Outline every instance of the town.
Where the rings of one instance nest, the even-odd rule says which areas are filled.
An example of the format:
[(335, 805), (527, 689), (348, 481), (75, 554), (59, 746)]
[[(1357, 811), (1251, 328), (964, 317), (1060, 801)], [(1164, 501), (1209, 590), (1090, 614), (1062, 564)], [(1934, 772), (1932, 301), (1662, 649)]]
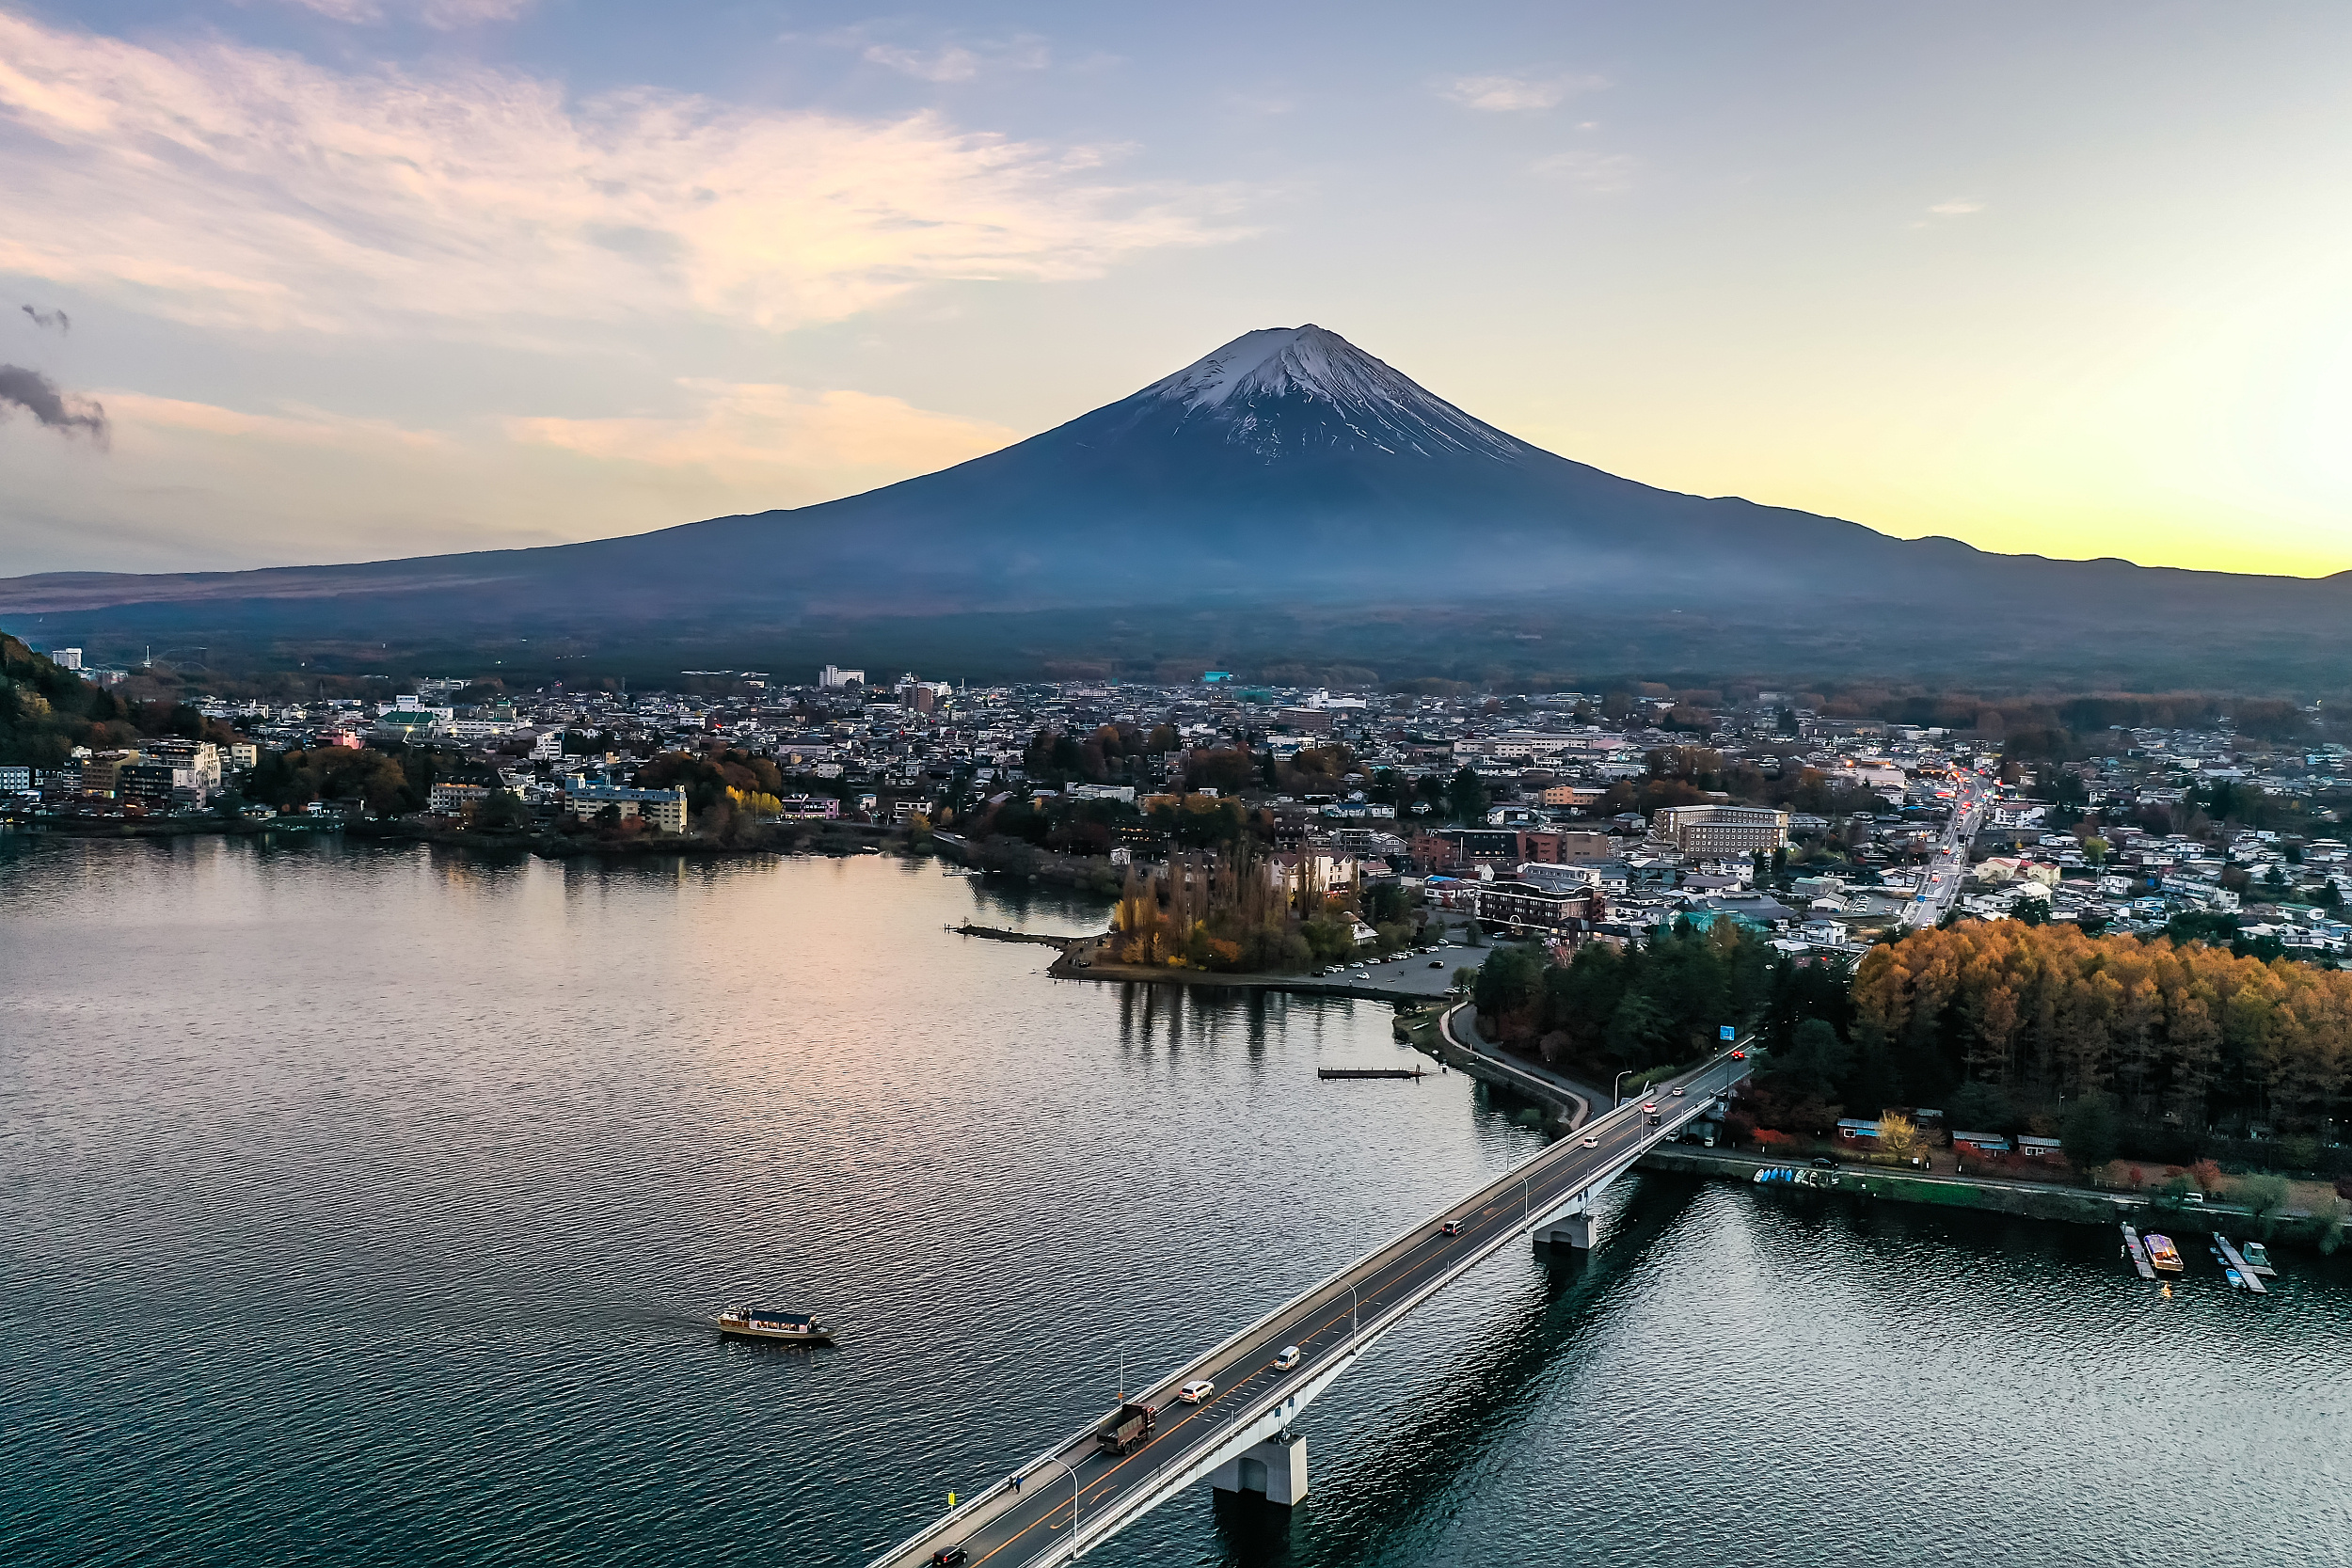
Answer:
[[(2352, 801), (2346, 746), (2325, 736), (2320, 710), (2277, 702), (2094, 698), (1906, 722), (1867, 698), (1752, 687), (1488, 693), (1432, 681), (1343, 692), (1206, 673), (1184, 686), (1065, 681), (979, 687), (827, 666), (803, 684), (756, 671), (684, 671), (669, 689), (630, 691), (617, 681), (510, 691), (499, 678), (415, 679), (402, 691), (288, 703), (191, 693), (135, 705), (165, 734), (133, 734), (130, 671), (85, 672), (79, 649), (12, 655), (16, 735), (0, 772), (0, 821), (63, 832), (336, 830), (516, 839), (583, 852), (809, 847), (811, 829), (942, 842), (974, 864), (1112, 892), (1245, 855), (1315, 941), (1250, 956), (1265, 968), (1320, 967), (1412, 944), (1445, 918), (1560, 944), (1634, 942), (1665, 924), (1732, 922), (1789, 956), (1842, 964), (1921, 917), (2072, 923), (2086, 932), (2169, 933), (2334, 965), (2352, 941), (2343, 812)], [(1234, 969), (1235, 956), (1196, 946), (1153, 959)], [(37, 736), (24, 721), (28, 698), (52, 717)]]

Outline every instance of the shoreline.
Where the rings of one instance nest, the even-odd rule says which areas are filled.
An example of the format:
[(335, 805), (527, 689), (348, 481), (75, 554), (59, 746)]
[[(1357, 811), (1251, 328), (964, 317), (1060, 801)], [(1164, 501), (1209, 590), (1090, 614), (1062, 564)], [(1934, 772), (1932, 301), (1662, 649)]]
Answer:
[[(2174, 1227), (2185, 1233), (2217, 1230), (2245, 1233), (2269, 1243), (2325, 1252), (2329, 1223), (2313, 1215), (2275, 1215), (2260, 1219), (2245, 1210), (2223, 1205), (2169, 1208), (2135, 1195), (1846, 1164), (1829, 1173), (1834, 1185), (1790, 1188), (1812, 1194), (1961, 1209), (2071, 1224), (2112, 1226), (2127, 1221), (2144, 1228), (2151, 1224)], [(1804, 1161), (1668, 1143), (1644, 1156), (1636, 1167), (1754, 1184), (1755, 1171), (1770, 1168), (1808, 1168)]]
[(626, 857), (659, 855), (713, 858), (771, 854), (861, 852), (867, 848), (914, 848), (913, 838), (900, 828), (826, 822), (815, 830), (787, 833), (780, 829), (764, 830), (758, 841), (732, 844), (683, 835), (640, 836), (618, 840), (533, 831), (510, 833), (427, 826), (406, 821), (273, 819), (265, 821), (167, 818), (153, 821), (65, 819), (7, 824), (8, 831), (26, 835), (94, 840), (152, 840), (199, 837), (258, 839), (284, 833), (308, 839), (336, 835), (349, 841), (395, 844), (421, 843), (503, 853), (524, 852), (552, 860), (596, 856)]
[(1420, 993), (1318, 976), (1229, 973), (1099, 961), (1094, 957), (1104, 937), (1070, 939), (1072, 943), (1048, 970), (1049, 976), (1061, 979), (1283, 991), (1292, 994), (1375, 1001), (1404, 1005), (1427, 1004), (1434, 999)]

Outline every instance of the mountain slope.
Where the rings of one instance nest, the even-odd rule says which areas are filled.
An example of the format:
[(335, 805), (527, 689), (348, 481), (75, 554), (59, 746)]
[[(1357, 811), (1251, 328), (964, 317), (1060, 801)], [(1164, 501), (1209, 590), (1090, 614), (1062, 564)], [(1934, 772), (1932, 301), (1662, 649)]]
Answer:
[(2184, 627), (2225, 625), (2233, 638), (2304, 638), (2344, 646), (2346, 584), (1993, 556), (1949, 540), (1902, 541), (1812, 514), (1660, 491), (1550, 453), (1487, 425), (1323, 327), (1254, 330), (1136, 393), (1001, 451), (941, 471), (831, 502), (575, 545), (361, 564), (164, 577), (70, 573), (0, 582), (0, 612), (41, 611), (115, 628), (151, 623), (254, 636), (552, 630), (615, 639), (686, 623), (707, 631), (882, 619), (1280, 605), (1320, 614), (1353, 605), (1439, 609), (1512, 603), (1561, 621), (1677, 612), (1754, 631), (1851, 624), (1861, 657), (1871, 635), (1915, 635), (1921, 615), (2045, 641), (2179, 636)]

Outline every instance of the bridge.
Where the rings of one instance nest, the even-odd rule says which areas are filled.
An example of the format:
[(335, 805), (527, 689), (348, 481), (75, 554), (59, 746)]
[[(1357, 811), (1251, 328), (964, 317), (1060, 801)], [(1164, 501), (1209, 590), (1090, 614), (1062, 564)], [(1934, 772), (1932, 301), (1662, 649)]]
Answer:
[[(974, 1568), (1038, 1568), (1070, 1562), (1200, 1480), (1289, 1506), (1307, 1495), (1306, 1438), (1292, 1430), (1301, 1412), (1393, 1326), (1444, 1286), (1524, 1232), (1555, 1245), (1589, 1250), (1593, 1241), (1592, 1206), (1602, 1191), (1652, 1148), (1700, 1117), (1749, 1068), (1743, 1041), (1538, 1151), (1503, 1176), (1394, 1237), (1131, 1398), (1157, 1410), (1153, 1432), (1123, 1455), (1101, 1451), (1096, 1436), (1114, 1413), (1110, 1411), (873, 1560), (870, 1568), (923, 1568), (936, 1552), (960, 1548)], [(1212, 1381), (1215, 1390), (1196, 1403), (1178, 1400), (1178, 1390), (1197, 1381)], [(1294, 1345), (1302, 1354), (1295, 1367), (1275, 1367), (1278, 1353)]]

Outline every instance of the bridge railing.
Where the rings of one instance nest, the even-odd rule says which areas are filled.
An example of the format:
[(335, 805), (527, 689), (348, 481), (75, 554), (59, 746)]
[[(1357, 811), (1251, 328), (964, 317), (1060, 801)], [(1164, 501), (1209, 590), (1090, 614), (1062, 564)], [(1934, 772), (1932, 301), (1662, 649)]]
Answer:
[[(1215, 1362), (1287, 1316), (1319, 1304), (1334, 1304), (1346, 1294), (1349, 1277), (1373, 1268), (1407, 1244), (1426, 1236), (1433, 1225), (1525, 1181), (1541, 1163), (1572, 1158), (1581, 1144), (1564, 1137), (1535, 1150), (1486, 1185), (1408, 1225), (1375, 1247), (1359, 1255), (1129, 1398), (1143, 1402), (1168, 1393), (1200, 1367)], [(1087, 1449), (1113, 1410), (1108, 1410), (943, 1515), (935, 1517), (871, 1560), (867, 1568), (893, 1568), (925, 1561), (931, 1544), (945, 1535), (964, 1535), (992, 1519), (1017, 1497), (1010, 1483), (1059, 1464), (1070, 1451)], [(1331, 1355), (1344, 1365), (1423, 1301), (1577, 1195), (1555, 1197), (1489, 1243), (1465, 1251), (1459, 1262), (1357, 1327)], [(1222, 1445), (1233, 1432), (1262, 1418), (1282, 1402), (1271, 1391), (1179, 1454), (1169, 1469), (1183, 1473), (1195, 1456)], [(1583, 1134), (1639, 1109), (1639, 1098), (1592, 1118), (1578, 1130)], [(1695, 1116), (1710, 1096), (1703, 1096), (1671, 1127), (1661, 1126), (1659, 1138), (1640, 1140), (1645, 1146), (1664, 1141)], [(1159, 1490), (1136, 1507), (1118, 1507), (1115, 1518), (1122, 1522), (1157, 1504)], [(1087, 1545), (1120, 1527), (1108, 1521), (1080, 1539)], [(1705, 1064), (1710, 1069), (1731, 1058), (1726, 1051)]]

